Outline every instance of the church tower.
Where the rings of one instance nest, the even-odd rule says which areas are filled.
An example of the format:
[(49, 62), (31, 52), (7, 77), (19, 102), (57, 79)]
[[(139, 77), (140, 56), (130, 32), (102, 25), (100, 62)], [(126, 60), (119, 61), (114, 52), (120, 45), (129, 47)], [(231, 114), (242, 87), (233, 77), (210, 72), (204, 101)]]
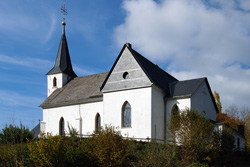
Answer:
[(48, 96), (52, 93), (58, 88), (61, 88), (71, 80), (77, 76), (73, 70), (69, 53), (66, 37), (65, 32), (65, 28), (66, 24), (64, 20), (62, 23), (63, 27), (63, 30), (61, 39), (57, 56), (55, 64), (53, 68), (46, 74), (47, 76), (47, 94)]

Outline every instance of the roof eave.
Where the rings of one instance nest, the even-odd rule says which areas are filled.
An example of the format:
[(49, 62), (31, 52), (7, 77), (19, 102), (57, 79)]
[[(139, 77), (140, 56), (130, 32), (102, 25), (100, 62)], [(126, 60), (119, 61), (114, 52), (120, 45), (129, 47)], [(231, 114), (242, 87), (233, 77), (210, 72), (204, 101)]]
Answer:
[(41, 105), (38, 107), (42, 107), (40, 108), (45, 109), (57, 107), (67, 106), (71, 105), (75, 105), (87, 103), (98, 102), (103, 101), (103, 97), (102, 95), (98, 97), (85, 99), (81, 100), (66, 102), (57, 103), (51, 104)]

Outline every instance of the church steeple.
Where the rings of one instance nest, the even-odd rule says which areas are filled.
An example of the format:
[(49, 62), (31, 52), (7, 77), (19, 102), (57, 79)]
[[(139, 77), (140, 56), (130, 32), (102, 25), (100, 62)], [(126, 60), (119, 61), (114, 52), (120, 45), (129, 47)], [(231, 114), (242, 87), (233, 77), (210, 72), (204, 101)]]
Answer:
[(67, 11), (65, 8), (65, 3), (64, 5), (61, 9), (63, 14), (64, 15), (62, 24), (63, 28), (62, 35), (59, 47), (55, 64), (53, 68), (47, 73), (48, 87), (48, 97), (55, 89), (63, 87), (64, 85), (77, 76), (73, 70), (72, 66), (69, 52), (66, 38), (65, 31), (65, 25), (66, 27), (65, 18), (66, 13), (67, 15)]
[(73, 70), (69, 53), (66, 37), (65, 32), (65, 27), (66, 23), (64, 22), (62, 22), (63, 27), (63, 31), (59, 47), (55, 64), (54, 67), (46, 74), (49, 75), (53, 74), (62, 73), (67, 74), (69, 76), (73, 78), (77, 77), (77, 76)]

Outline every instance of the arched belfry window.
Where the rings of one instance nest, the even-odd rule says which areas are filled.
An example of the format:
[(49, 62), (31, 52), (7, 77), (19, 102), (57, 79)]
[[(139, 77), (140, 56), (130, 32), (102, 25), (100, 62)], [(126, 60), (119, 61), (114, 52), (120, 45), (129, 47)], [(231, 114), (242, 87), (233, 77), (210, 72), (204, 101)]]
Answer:
[(127, 102), (125, 102), (122, 108), (122, 127), (131, 127), (131, 105)]
[(62, 116), (59, 122), (59, 134), (60, 136), (64, 136), (65, 134), (65, 124), (64, 119)]
[(53, 79), (53, 87), (57, 87), (57, 80), (55, 76)]
[(178, 106), (176, 104), (172, 107), (171, 114), (171, 115), (175, 115), (179, 114), (180, 111)]
[(97, 113), (95, 119), (95, 131), (96, 135), (101, 128), (101, 118), (99, 113)]

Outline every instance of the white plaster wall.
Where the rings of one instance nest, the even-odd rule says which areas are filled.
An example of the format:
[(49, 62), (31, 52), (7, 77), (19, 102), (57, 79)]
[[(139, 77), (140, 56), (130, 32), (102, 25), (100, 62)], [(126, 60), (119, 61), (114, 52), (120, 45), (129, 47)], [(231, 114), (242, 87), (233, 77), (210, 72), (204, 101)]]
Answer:
[[(117, 127), (121, 130), (121, 135), (136, 138), (147, 138), (147, 137), (151, 138), (151, 102), (151, 87), (146, 87), (148, 88), (133, 89), (124, 91), (120, 91), (105, 93), (103, 95), (103, 103), (104, 107), (103, 118), (103, 123), (109, 125), (111, 125)], [(122, 120), (122, 107), (125, 101), (127, 101), (130, 103), (131, 107), (131, 127), (127, 128), (121, 128)]]
[(157, 139), (164, 140), (164, 133), (166, 133), (164, 130), (164, 126), (166, 126), (164, 122), (164, 112), (165, 106), (164, 108), (165, 103), (164, 100), (164, 96), (165, 94), (160, 90), (158, 88), (152, 87), (152, 138)]
[[(58, 88), (61, 88), (67, 83), (68, 79), (68, 75), (61, 73), (57, 74), (49, 75), (47, 75), (47, 93), (48, 97), (51, 93), (54, 93), (52, 92)], [(53, 78), (56, 77), (57, 81), (57, 86), (55, 87), (53, 87)]]
[[(166, 118), (167, 116), (166, 121), (167, 121), (166, 126), (168, 126), (169, 121), (171, 117), (171, 113), (172, 109), (175, 104), (179, 107), (180, 111), (181, 113), (181, 111), (191, 107), (191, 102), (190, 98), (185, 98), (181, 99), (167, 99), (165, 104), (166, 106)], [(167, 130), (166, 135), (167, 137), (165, 138), (169, 141), (173, 141), (173, 137), (172, 139), (169, 133), (168, 128), (165, 129)]]
[[(52, 135), (59, 135), (59, 122), (62, 116), (64, 118), (65, 124), (65, 130), (67, 134), (68, 129), (67, 125), (68, 123), (74, 127), (80, 134), (80, 125), (83, 127), (82, 128), (81, 130), (83, 135), (92, 134), (95, 129), (95, 117), (97, 113), (99, 113), (101, 117), (101, 123), (102, 125), (103, 111), (103, 103), (101, 102), (92, 102), (94, 103), (89, 103), (77, 105), (66, 106), (47, 109), (43, 109), (43, 120), (46, 124), (46, 132), (52, 133)], [(82, 123), (80, 124), (80, 122), (80, 117), (82, 121)]]
[(80, 108), (82, 120), (82, 134), (86, 135), (91, 134), (94, 132), (95, 128), (95, 120), (97, 113), (99, 113), (101, 118), (101, 126), (103, 126), (103, 103), (102, 101), (100, 102), (88, 103), (80, 105)]
[(216, 121), (216, 109), (214, 105), (212, 100), (213, 100), (211, 96), (210, 95), (206, 82), (203, 82), (193, 95), (192, 94), (191, 101), (191, 108), (194, 109), (198, 110), (201, 114), (205, 113), (206, 114), (206, 118), (209, 119)]
[(175, 104), (179, 107), (180, 111), (185, 110), (187, 108), (189, 108), (190, 110), (191, 106), (191, 102), (190, 98), (184, 98), (182, 99), (167, 99), (166, 106), (167, 112), (167, 116), (168, 118), (171, 114), (171, 111), (173, 107)]

